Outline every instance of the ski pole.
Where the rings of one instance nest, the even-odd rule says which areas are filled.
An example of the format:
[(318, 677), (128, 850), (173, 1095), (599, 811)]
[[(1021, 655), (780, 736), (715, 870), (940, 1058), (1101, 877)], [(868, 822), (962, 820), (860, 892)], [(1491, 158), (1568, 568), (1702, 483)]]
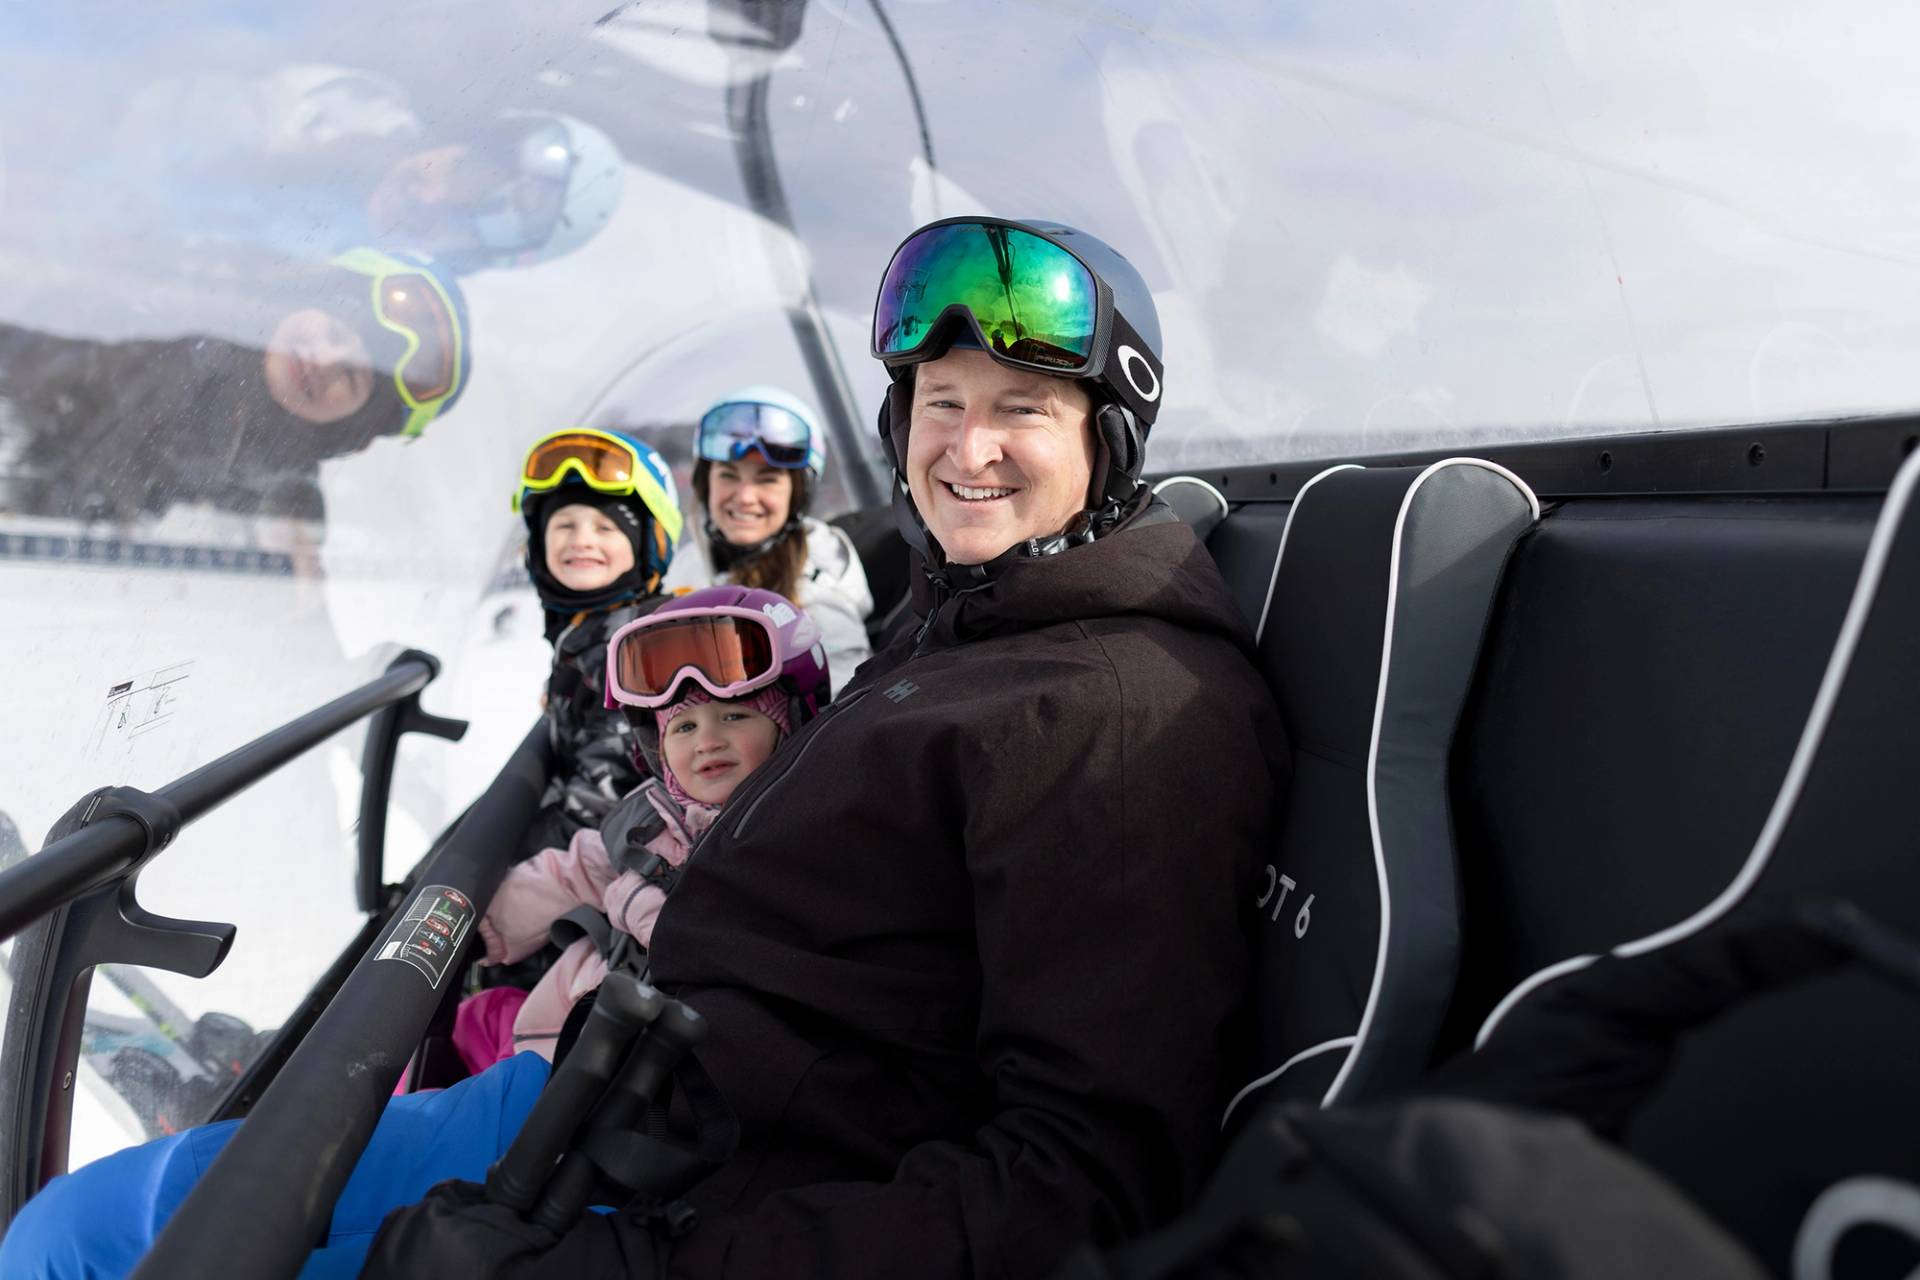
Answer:
[(654, 989), (623, 972), (613, 972), (603, 981), (592, 1009), (574, 1045), (541, 1094), (506, 1153), (489, 1169), (485, 1183), (486, 1198), (523, 1214), (531, 1208), (563, 1152), (647, 1026), (657, 1019), (668, 1002)]
[[(635, 1129), (686, 1051), (706, 1037), (707, 1025), (700, 1015), (679, 1001), (667, 999), (658, 1017), (649, 1025), (641, 1041), (588, 1120), (584, 1134)], [(582, 1150), (574, 1149), (562, 1157), (529, 1220), (556, 1233), (564, 1233), (579, 1218), (602, 1173), (597, 1163)]]

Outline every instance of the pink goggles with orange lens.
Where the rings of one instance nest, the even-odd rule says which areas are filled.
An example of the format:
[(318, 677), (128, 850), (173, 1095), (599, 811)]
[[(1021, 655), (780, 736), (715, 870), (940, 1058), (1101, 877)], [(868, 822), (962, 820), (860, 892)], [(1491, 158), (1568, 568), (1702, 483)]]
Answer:
[(768, 617), (746, 609), (714, 607), (697, 612), (655, 614), (624, 626), (609, 639), (606, 662), (605, 705), (610, 708), (621, 705), (655, 709), (671, 704), (684, 681), (691, 678), (718, 699), (735, 698), (771, 684), (781, 673), (778, 636)]

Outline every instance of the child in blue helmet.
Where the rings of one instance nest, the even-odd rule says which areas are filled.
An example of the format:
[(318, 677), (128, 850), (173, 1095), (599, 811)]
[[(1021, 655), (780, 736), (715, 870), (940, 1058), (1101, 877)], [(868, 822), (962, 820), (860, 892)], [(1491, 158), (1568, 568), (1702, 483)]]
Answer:
[(546, 634), (555, 651), (545, 708), (556, 759), (552, 782), (519, 850), (523, 857), (549, 847), (565, 847), (578, 830), (598, 827), (619, 800), (642, 781), (632, 731), (625, 718), (605, 707), (603, 674), (606, 642), (615, 630), (650, 611), (663, 597), (659, 588), (681, 530), (681, 515), (672, 476), (657, 452), (635, 437), (612, 431), (570, 429), (544, 435), (528, 452), (514, 501), (528, 528), (527, 566), (546, 613)]

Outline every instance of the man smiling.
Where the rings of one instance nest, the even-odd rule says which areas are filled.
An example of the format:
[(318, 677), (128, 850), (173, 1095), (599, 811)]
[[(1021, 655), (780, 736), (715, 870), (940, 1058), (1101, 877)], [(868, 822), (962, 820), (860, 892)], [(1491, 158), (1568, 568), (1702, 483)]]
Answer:
[(641, 1215), (589, 1215), (561, 1239), (459, 1207), (474, 1194), (452, 1186), (389, 1219), (367, 1274), (398, 1277), (430, 1262), (488, 1275), (932, 1277), (1046, 1276), (1074, 1242), (1128, 1237), (1176, 1211), (1208, 1167), (1235, 1052), (1256, 868), (1273, 841), (1288, 762), (1278, 715), (1252, 661), (1252, 640), (1208, 554), (1139, 480), (1145, 439), (1162, 395), (1157, 316), (1138, 272), (1099, 240), (1057, 225), (961, 219), (926, 226), (897, 250), (877, 299), (873, 348), (894, 379), (880, 427), (897, 474), (896, 515), (922, 560), (915, 593), (921, 624), (869, 661), (846, 691), (747, 783), (689, 862), (651, 940), (653, 981), (698, 1009), (712, 1026), (700, 1058), (740, 1119), (739, 1153), (688, 1193), (700, 1225), (669, 1243)]
[(920, 366), (915, 375), (907, 474), (915, 506), (951, 561), (980, 564), (1035, 536), (1061, 532), (1086, 509), (1095, 453), (1089, 424), (1091, 399), (1077, 383), (1051, 376), (1005, 369), (983, 350), (962, 349)]

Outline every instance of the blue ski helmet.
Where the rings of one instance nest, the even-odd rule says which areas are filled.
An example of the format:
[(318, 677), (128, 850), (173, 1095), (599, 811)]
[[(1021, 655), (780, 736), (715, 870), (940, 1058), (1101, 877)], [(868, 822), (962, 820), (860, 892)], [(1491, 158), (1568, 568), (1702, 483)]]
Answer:
[[(543, 568), (545, 515), (555, 502), (617, 503), (635, 517), (645, 517), (643, 535), (635, 540), (636, 562), (650, 593), (669, 566), (684, 525), (675, 482), (663, 457), (653, 447), (631, 432), (614, 428), (568, 428), (543, 436), (529, 449), (514, 496), (514, 507), (523, 517), (529, 532), (529, 568), (535, 570), (536, 583)], [(631, 468), (624, 471), (594, 472), (592, 465), (594, 450), (613, 444), (631, 452)]]

